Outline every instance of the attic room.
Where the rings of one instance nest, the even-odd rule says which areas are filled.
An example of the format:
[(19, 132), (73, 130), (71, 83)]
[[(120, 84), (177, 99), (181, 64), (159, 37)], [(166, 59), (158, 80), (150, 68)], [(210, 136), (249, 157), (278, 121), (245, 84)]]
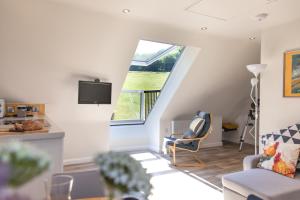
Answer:
[(298, 11), (300, 0), (155, 0), (149, 1), (123, 0), (0, 0), (0, 196), (0, 200), (114, 200), (118, 199), (137, 200), (201, 199), (214, 200), (298, 200), (300, 195), (300, 126), (299, 122), (300, 72), (300, 15)]

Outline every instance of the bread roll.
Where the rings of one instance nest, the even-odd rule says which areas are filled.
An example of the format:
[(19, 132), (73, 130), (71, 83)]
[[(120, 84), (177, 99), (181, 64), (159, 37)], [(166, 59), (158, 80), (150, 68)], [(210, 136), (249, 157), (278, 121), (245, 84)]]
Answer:
[(11, 131), (16, 132), (24, 132), (23, 125), (24, 124), (17, 123), (15, 124), (14, 125), (14, 129), (11, 129)]
[(23, 124), (23, 127), (24, 131), (34, 131), (43, 129), (43, 124), (39, 121), (35, 120), (37, 121), (28, 120), (26, 121), (25, 121), (21, 124)]

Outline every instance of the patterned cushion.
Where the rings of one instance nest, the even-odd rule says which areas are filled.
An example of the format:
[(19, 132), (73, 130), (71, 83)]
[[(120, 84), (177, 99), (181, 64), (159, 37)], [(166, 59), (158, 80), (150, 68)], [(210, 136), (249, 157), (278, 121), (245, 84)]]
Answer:
[[(193, 119), (189, 126), (190, 130), (195, 133), (191, 138), (195, 138), (197, 136), (196, 134), (203, 128), (205, 121), (204, 119), (200, 117), (197, 117)], [(187, 136), (188, 138), (188, 135)]]
[(268, 144), (264, 142), (268, 142), (277, 141), (279, 142), (296, 144), (300, 144), (300, 124), (294, 124), (296, 125), (289, 126), (289, 127), (285, 129), (281, 129), (277, 131), (270, 133), (264, 135), (262, 139), (263, 139), (263, 143), (264, 145)]
[[(292, 144), (300, 144), (300, 124), (298, 123), (296, 124), (295, 124), (286, 128), (287, 129), (280, 129), (280, 130), (269, 133), (266, 134), (262, 136), (261, 140), (263, 147), (264, 147), (273, 142), (287, 143)], [(297, 170), (300, 170), (300, 158), (298, 159)]]
[(198, 137), (200, 138), (201, 137), (205, 136), (208, 132), (209, 128), (210, 130), (211, 124), (211, 118), (210, 113), (205, 112), (201, 111), (198, 111), (197, 113), (197, 117), (199, 117), (205, 120), (204, 126), (203, 126), (202, 130), (200, 130), (197, 136)]
[[(183, 137), (181, 138), (186, 139), (191, 139), (196, 138), (199, 132), (203, 127), (205, 123), (205, 120), (199, 117), (195, 117), (197, 118), (194, 118), (192, 122), (191, 121), (189, 128), (191, 129), (189, 130), (184, 132)], [(183, 141), (180, 143), (187, 144), (191, 143), (191, 141)]]
[(298, 161), (300, 148), (300, 144), (292, 144), (276, 142), (272, 142), (265, 147), (263, 155), (260, 160), (258, 167), (274, 171), (281, 174), (291, 178), (294, 178), (296, 171), (296, 166)]

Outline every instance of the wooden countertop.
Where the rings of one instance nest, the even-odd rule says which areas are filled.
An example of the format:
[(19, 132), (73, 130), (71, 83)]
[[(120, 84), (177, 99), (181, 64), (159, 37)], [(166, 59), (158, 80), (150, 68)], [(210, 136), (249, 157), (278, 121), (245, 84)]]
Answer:
[(59, 128), (50, 120), (47, 117), (43, 116), (38, 116), (36, 117), (29, 117), (21, 118), (11, 117), (7, 117), (0, 119), (0, 124), (4, 124), (4, 121), (7, 120), (13, 121), (16, 120), (34, 120), (43, 119), (47, 121), (50, 125), (51, 126), (47, 127), (47, 130), (36, 131), (32, 132), (11, 132), (0, 134), (0, 136), (1, 140), (5, 139), (9, 139), (9, 140), (13, 139), (30, 140), (52, 139), (59, 138), (64, 138), (65, 134), (64, 131)]

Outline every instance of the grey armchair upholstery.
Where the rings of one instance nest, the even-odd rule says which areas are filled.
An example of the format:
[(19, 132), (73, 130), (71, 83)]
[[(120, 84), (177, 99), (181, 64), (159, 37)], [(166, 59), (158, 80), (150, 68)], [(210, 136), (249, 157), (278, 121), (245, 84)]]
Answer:
[(257, 168), (257, 165), (261, 156), (259, 155), (249, 155), (251, 156), (246, 156), (243, 161), (243, 169), (246, 170), (250, 169)]
[(253, 195), (260, 198), (264, 200), (299, 200), (300, 194), (300, 174), (298, 173), (294, 179), (286, 177), (269, 170), (261, 169), (256, 167), (259, 160), (259, 155), (255, 156), (248, 156), (244, 158), (243, 167), (244, 165), (244, 171), (228, 174), (223, 176), (222, 181), (224, 189), (224, 200), (246, 200), (248, 196)]

